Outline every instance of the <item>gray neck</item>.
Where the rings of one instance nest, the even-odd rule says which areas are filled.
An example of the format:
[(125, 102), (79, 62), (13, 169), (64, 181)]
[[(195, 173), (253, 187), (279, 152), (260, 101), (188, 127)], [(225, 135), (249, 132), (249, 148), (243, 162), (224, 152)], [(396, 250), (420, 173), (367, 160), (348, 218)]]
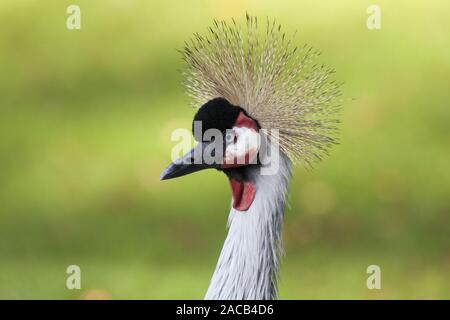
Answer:
[(249, 210), (244, 213), (231, 208), (228, 224), (228, 234), (223, 247), (205, 299), (259, 299), (264, 300), (277, 298), (277, 277), (279, 266), (279, 258), (282, 250), (281, 235), (286, 195), (291, 174), (291, 163), (285, 155), (281, 153), (279, 171), (274, 175), (261, 175), (259, 167), (249, 168), (248, 176), (256, 185), (256, 196)]

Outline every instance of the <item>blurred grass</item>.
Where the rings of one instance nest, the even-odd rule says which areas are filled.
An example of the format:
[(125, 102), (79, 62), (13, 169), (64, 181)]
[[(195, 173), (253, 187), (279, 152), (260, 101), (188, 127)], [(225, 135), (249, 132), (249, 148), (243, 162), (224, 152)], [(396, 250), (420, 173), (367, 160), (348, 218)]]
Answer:
[[(286, 30), (298, 30), (298, 44), (308, 43), (323, 50), (322, 61), (336, 68), (338, 81), (345, 81), (345, 98), (356, 98), (344, 104), (341, 143), (313, 172), (296, 167), (284, 232), (286, 255), (281, 271), (280, 296), (287, 299), (306, 298), (450, 298), (450, 148), (449, 74), (450, 70), (450, 5), (444, 1), (376, 2), (382, 7), (382, 30), (370, 31), (365, 28), (367, 1), (177, 1), (59, 1), (3, 0), (0, 7), (0, 298), (78, 298), (98, 295), (115, 298), (203, 298), (224, 238), (230, 194), (225, 178), (213, 171), (161, 183), (158, 176), (170, 159), (170, 130), (189, 126), (194, 111), (188, 107), (180, 82), (181, 59), (176, 51), (193, 32), (205, 30), (213, 18), (243, 17), (245, 12), (278, 18)], [(65, 28), (66, 7), (73, 2), (81, 6), (82, 30), (70, 31)], [(365, 286), (367, 265), (380, 264), (382, 272), (382, 291), (369, 291)], [(67, 265), (79, 264), (82, 271), (82, 291), (69, 291), (65, 287)]]

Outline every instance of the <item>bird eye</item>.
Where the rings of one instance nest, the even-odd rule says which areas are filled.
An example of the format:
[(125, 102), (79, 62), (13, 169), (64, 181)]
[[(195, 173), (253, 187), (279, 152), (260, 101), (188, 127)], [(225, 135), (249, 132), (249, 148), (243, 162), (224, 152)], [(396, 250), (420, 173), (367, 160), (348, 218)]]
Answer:
[(236, 142), (236, 137), (234, 133), (227, 133), (225, 138), (227, 143)]

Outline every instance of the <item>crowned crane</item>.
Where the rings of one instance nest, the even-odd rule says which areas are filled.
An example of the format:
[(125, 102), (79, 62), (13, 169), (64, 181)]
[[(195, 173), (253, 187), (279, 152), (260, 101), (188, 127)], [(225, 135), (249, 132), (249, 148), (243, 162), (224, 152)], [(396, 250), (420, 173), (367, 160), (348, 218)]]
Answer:
[[(232, 193), (232, 202), (228, 222), (228, 232), (206, 295), (204, 299), (277, 299), (277, 277), (282, 246), (281, 230), (291, 174), (292, 163), (302, 163), (309, 167), (323, 156), (336, 141), (335, 135), (339, 106), (335, 99), (340, 93), (340, 85), (330, 79), (333, 69), (315, 64), (314, 59), (320, 54), (307, 45), (297, 49), (281, 30), (281, 26), (268, 19), (260, 28), (257, 18), (246, 15), (246, 23), (240, 25), (233, 20), (229, 23), (216, 20), (205, 36), (197, 34), (187, 43), (182, 52), (186, 64), (185, 87), (195, 106), (201, 106), (194, 117), (193, 128), (197, 122), (201, 124), (201, 130), (192, 129), (198, 144), (188, 153), (168, 166), (161, 176), (162, 180), (174, 178), (208, 168), (214, 168), (225, 173), (229, 180)], [(209, 129), (219, 131), (221, 139), (206, 137)], [(204, 157), (208, 148), (214, 161), (206, 161)], [(265, 150), (277, 150), (262, 154), (264, 136), (266, 139)], [(275, 171), (262, 172), (276, 162)]]

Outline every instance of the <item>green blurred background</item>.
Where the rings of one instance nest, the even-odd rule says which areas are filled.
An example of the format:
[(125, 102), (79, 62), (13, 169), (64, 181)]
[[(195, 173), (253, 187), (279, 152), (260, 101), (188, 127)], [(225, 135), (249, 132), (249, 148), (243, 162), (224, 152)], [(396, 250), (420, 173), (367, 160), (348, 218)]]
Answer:
[[(140, 299), (203, 298), (224, 239), (231, 192), (225, 177), (211, 170), (177, 180), (160, 182), (158, 176), (170, 160), (172, 129), (190, 126), (193, 114), (182, 88), (180, 49), (193, 32), (204, 32), (214, 18), (244, 18), (245, 10), (254, 15), (275, 17), (287, 31), (299, 30), (296, 38), (299, 44), (307, 43), (323, 51), (320, 61), (337, 68), (336, 80), (345, 81), (341, 144), (334, 148), (330, 157), (310, 171), (296, 166), (284, 231), (286, 254), (281, 270), (280, 299), (329, 298), (345, 299), (450, 298), (450, 3), (446, 1), (375, 1), (382, 8), (382, 30), (370, 31), (366, 27), (368, 1), (229, 1), (167, 1), (83, 0), (61, 1), (1, 0), (0, 11), (0, 298), (135, 298)], [(382, 267), (382, 290), (366, 289), (366, 268), (373, 263)], [(66, 266), (73, 264), (81, 266), (82, 290), (66, 290)], [(82, 30), (66, 29), (66, 7), (71, 4), (80, 5)]]

